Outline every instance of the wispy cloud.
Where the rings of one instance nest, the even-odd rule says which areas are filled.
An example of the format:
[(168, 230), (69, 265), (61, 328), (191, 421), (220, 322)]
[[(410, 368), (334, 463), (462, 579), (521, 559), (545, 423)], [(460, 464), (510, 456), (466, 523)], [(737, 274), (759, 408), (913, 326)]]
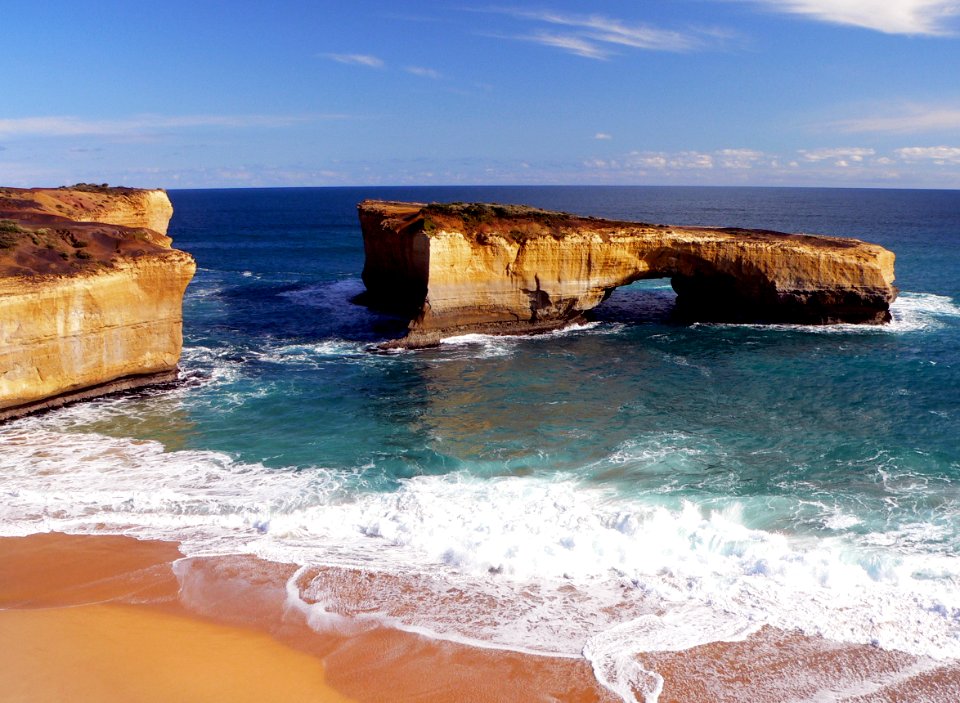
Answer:
[(375, 56), (367, 54), (352, 54), (326, 53), (321, 55), (336, 62), (344, 64), (362, 66), (372, 68), (381, 68), (385, 65), (383, 60)]
[(413, 75), (433, 79), (438, 79), (442, 77), (440, 72), (431, 68), (419, 66), (408, 66), (403, 69)]
[(569, 53), (586, 58), (605, 60), (611, 53), (594, 43), (576, 35), (554, 33), (545, 31), (538, 31), (533, 34), (515, 37), (523, 40), (538, 43), (542, 45), (561, 49)]
[(901, 160), (910, 162), (923, 161), (930, 161), (938, 165), (960, 165), (960, 147), (936, 146), (938, 147), (909, 147), (896, 149), (895, 152)]
[(611, 134), (603, 132), (597, 132), (594, 136), (594, 140), (611, 140), (614, 138)]
[(811, 162), (831, 161), (840, 162), (862, 162), (864, 158), (876, 154), (875, 150), (871, 148), (849, 147), (843, 148), (823, 148), (811, 150), (800, 150), (799, 152), (804, 160)]
[(773, 11), (802, 15), (821, 21), (837, 24), (854, 26), (891, 34), (940, 36), (953, 34), (950, 21), (960, 13), (960, 4), (955, 0), (747, 0), (766, 7)]
[(178, 116), (142, 115), (124, 119), (87, 119), (71, 116), (44, 116), (13, 118), (0, 118), (0, 136), (9, 137), (37, 136), (44, 137), (96, 136), (127, 136), (189, 128), (274, 128), (287, 127), (320, 119), (343, 119), (345, 115), (287, 116), (273, 115), (196, 115)]
[(851, 133), (890, 133), (911, 134), (951, 130), (952, 131), (960, 130), (960, 106), (939, 106), (909, 105), (900, 108), (894, 113), (869, 115), (835, 122), (830, 127)]
[[(619, 19), (597, 14), (586, 15), (540, 10), (528, 10), (513, 8), (496, 8), (484, 11), (506, 15), (536, 24), (531, 31), (515, 35), (510, 38), (538, 43), (547, 46), (557, 48), (578, 56), (600, 60), (608, 59), (619, 48), (674, 52), (686, 52), (704, 48), (709, 40), (714, 41), (724, 33), (713, 30), (675, 31), (641, 23), (629, 23)], [(563, 31), (556, 31), (560, 27), (567, 28)]]

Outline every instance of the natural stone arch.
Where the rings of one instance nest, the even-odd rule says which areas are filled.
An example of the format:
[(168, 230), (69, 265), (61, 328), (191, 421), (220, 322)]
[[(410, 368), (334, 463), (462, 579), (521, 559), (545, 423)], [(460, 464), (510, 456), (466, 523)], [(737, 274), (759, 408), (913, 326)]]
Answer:
[(877, 323), (889, 320), (889, 304), (895, 297), (892, 251), (857, 240), (795, 235), (759, 230), (692, 228), (601, 220), (516, 206), (473, 204), (435, 205), (366, 201), (359, 206), (366, 256), (363, 277), (371, 302), (401, 310), (411, 317), (409, 333), (398, 345), (423, 347), (444, 337), (468, 332), (525, 333), (553, 329), (575, 320), (606, 298), (614, 288), (645, 278), (670, 278), (678, 295), (678, 311), (692, 319), (750, 322), (797, 322), (819, 324), (838, 322)]

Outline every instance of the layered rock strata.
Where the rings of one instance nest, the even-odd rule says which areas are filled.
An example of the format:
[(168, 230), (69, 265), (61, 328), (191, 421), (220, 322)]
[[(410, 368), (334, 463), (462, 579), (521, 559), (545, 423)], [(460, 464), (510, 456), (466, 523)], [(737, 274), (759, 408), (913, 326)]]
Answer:
[(85, 186), (55, 189), (0, 189), (0, 420), (102, 394), (175, 379), (182, 343), (182, 296), (196, 269), (191, 255), (172, 248), (166, 229), (173, 210), (165, 191)]
[(407, 337), (390, 344), (405, 347), (429, 346), (448, 336), (475, 332), (506, 334), (548, 330), (567, 325), (604, 300), (615, 288), (642, 279), (669, 277), (677, 294), (676, 312), (686, 319), (735, 322), (880, 323), (890, 320), (889, 305), (895, 299), (894, 254), (882, 247), (857, 240), (756, 230), (669, 226), (589, 218), (519, 206), (479, 204), (424, 204), (367, 200), (358, 206), (366, 256), (363, 277), (369, 303), (411, 316)]

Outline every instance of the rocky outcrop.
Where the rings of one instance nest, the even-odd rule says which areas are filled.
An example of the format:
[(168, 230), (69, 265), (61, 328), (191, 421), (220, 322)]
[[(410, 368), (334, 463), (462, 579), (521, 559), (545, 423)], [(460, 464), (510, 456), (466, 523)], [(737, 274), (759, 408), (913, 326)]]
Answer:
[(173, 210), (165, 191), (81, 186), (67, 189), (0, 189), (0, 420), (91, 396), (175, 379), (182, 343), (182, 296), (196, 269), (191, 255), (171, 248), (166, 229)]
[(427, 346), (449, 336), (473, 332), (513, 334), (552, 329), (568, 324), (604, 300), (617, 287), (642, 279), (670, 277), (677, 295), (676, 312), (687, 319), (742, 322), (881, 323), (889, 320), (889, 305), (894, 299), (894, 254), (880, 246), (855, 240), (754, 230), (680, 227), (586, 218), (525, 207), (478, 204), (431, 204), (365, 201), (358, 206), (366, 257), (363, 275), (369, 303), (411, 316), (408, 335), (395, 346)]

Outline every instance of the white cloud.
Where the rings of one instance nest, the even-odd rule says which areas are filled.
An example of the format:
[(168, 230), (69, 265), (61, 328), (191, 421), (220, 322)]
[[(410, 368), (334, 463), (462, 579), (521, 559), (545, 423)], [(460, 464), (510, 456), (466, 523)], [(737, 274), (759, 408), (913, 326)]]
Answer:
[(659, 183), (733, 185), (843, 185), (917, 187), (960, 187), (960, 146), (939, 146), (935, 147), (907, 147), (879, 153), (870, 148), (812, 148), (795, 152), (800, 158), (791, 158), (790, 154), (768, 152), (745, 148), (727, 148), (710, 151), (687, 150), (681, 151), (633, 151), (619, 155), (589, 158), (579, 162), (589, 182), (620, 183)]
[[(715, 42), (729, 37), (727, 33), (713, 29), (693, 30), (686, 32), (664, 29), (644, 24), (631, 24), (619, 19), (596, 14), (587, 15), (573, 14), (543, 10), (501, 9), (480, 10), (478, 11), (502, 14), (539, 24), (534, 32), (511, 37), (560, 49), (578, 56), (600, 60), (606, 59), (620, 47), (645, 50), (675, 52), (685, 52), (704, 48), (708, 41)], [(560, 34), (548, 27), (563, 27), (568, 29)]]
[(691, 170), (710, 169), (714, 168), (714, 158), (711, 154), (697, 151), (684, 151), (671, 153), (663, 152), (645, 152), (635, 151), (628, 154), (624, 164), (629, 168), (648, 168), (660, 170)]
[(763, 5), (774, 11), (802, 15), (818, 20), (836, 24), (856, 26), (890, 34), (925, 35), (947, 35), (952, 33), (949, 24), (950, 19), (960, 14), (960, 4), (955, 0), (749, 0)]
[(899, 158), (905, 161), (915, 162), (920, 161), (931, 161), (935, 164), (940, 165), (960, 165), (960, 147), (936, 146), (938, 147), (911, 147), (896, 149), (895, 152)]
[[(822, 148), (813, 150), (799, 150), (799, 152), (806, 161), (811, 162), (817, 162), (829, 160), (836, 160), (839, 166), (841, 162), (862, 162), (865, 157), (875, 155), (875, 150), (871, 148)], [(841, 165), (849, 165), (847, 163)]]
[(427, 78), (436, 79), (441, 78), (441, 74), (434, 69), (420, 66), (407, 66), (404, 70), (413, 75)]
[(832, 126), (846, 132), (853, 133), (898, 133), (907, 134), (942, 131), (960, 130), (960, 107), (948, 106), (911, 105), (900, 108), (897, 112), (881, 115), (872, 115), (835, 122)]
[(747, 149), (723, 149), (716, 152), (717, 157), (719, 158), (721, 167), (739, 169), (747, 169), (751, 168), (759, 161), (765, 158), (765, 154), (763, 152)]
[(70, 116), (46, 116), (15, 118), (0, 118), (0, 135), (8, 137), (25, 136), (59, 137), (80, 136), (125, 136), (187, 128), (217, 127), (222, 128), (247, 128), (256, 127), (271, 128), (286, 127), (319, 119), (344, 119), (346, 115), (289, 116), (275, 115), (196, 115), (178, 116), (143, 115), (122, 119), (87, 119)]
[(514, 16), (555, 25), (571, 27), (580, 31), (588, 38), (596, 41), (649, 50), (668, 51), (686, 51), (699, 47), (702, 42), (693, 35), (670, 30), (666, 30), (642, 24), (628, 25), (621, 20), (600, 15), (581, 15), (542, 11), (514, 11)]
[(611, 134), (603, 132), (597, 132), (594, 136), (594, 140), (611, 140), (614, 138)]
[(570, 35), (558, 34), (542, 31), (529, 35), (525, 35), (517, 38), (551, 47), (559, 48), (569, 53), (586, 58), (604, 60), (608, 57), (610, 52), (581, 37)]
[(663, 154), (648, 153), (632, 152), (629, 156), (628, 160), (631, 167), (643, 167), (659, 169), (666, 168), (669, 164), (668, 158)]
[(356, 65), (374, 68), (382, 68), (384, 65), (384, 61), (376, 56), (364, 54), (349, 54), (327, 53), (323, 56), (339, 63), (351, 65)]
[(609, 170), (615, 169), (636, 170), (649, 170), (667, 172), (707, 170), (716, 169), (745, 170), (776, 162), (771, 160), (772, 156), (761, 151), (739, 148), (730, 148), (707, 152), (691, 150), (673, 152), (643, 151), (631, 151), (621, 159), (604, 159), (596, 158), (585, 161), (584, 165), (590, 168)]

